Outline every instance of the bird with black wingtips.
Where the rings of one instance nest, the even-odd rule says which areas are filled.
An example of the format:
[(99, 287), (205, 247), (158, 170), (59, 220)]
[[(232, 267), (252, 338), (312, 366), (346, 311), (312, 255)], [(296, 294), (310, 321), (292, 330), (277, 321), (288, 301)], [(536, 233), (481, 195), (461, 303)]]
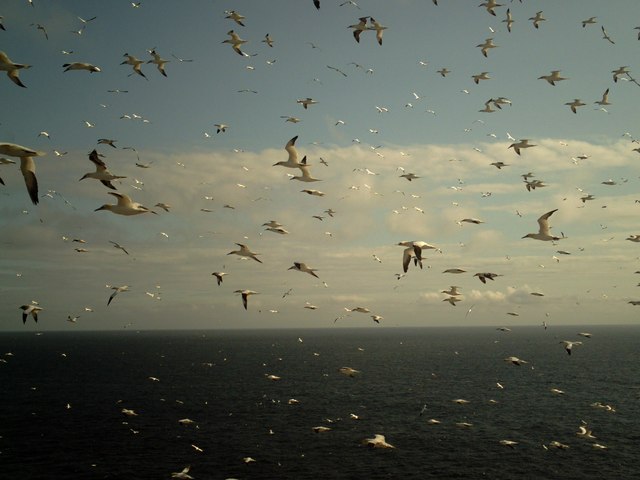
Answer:
[(22, 315), (23, 324), (25, 324), (28, 316), (31, 315), (35, 322), (37, 323), (38, 319), (38, 313), (44, 309), (40, 307), (32, 304), (28, 305), (23, 305), (18, 307), (24, 311)]
[(118, 190), (111, 182), (113, 180), (122, 179), (128, 177), (114, 175), (110, 173), (105, 163), (101, 160), (96, 148), (89, 153), (89, 159), (96, 167), (96, 171), (85, 174), (79, 181), (81, 181), (87, 178), (92, 178), (98, 180), (107, 187), (113, 190)]

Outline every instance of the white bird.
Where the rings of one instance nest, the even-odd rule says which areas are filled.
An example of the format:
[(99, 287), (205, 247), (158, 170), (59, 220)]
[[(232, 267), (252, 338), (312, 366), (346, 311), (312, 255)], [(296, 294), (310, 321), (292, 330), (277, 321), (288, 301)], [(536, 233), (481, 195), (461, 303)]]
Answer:
[(164, 71), (164, 67), (169, 61), (170, 60), (165, 60), (159, 56), (155, 49), (149, 52), (153, 58), (146, 63), (155, 63), (156, 67), (157, 67), (159, 72), (166, 77), (167, 75), (168, 74)]
[(128, 59), (122, 62), (121, 61), (121, 65), (128, 64), (126, 65), (131, 65), (133, 69), (133, 73), (129, 75), (135, 73), (139, 75), (148, 80), (144, 74), (141, 69), (141, 65), (145, 63), (143, 60), (140, 60), (134, 56), (127, 53), (123, 54)]
[(247, 310), (247, 306), (248, 298), (250, 295), (259, 294), (259, 292), (254, 291), (245, 289), (243, 290), (235, 290), (234, 293), (241, 294), (244, 308)]
[(291, 176), (290, 180), (296, 180), (309, 183), (314, 182), (321, 181), (321, 179), (318, 179), (311, 176), (309, 169), (309, 165), (306, 164), (306, 156), (304, 156), (298, 167), (303, 174), (299, 176)]
[(304, 109), (308, 109), (309, 104), (310, 105), (316, 104), (319, 102), (309, 97), (306, 98), (302, 99), (297, 99), (296, 102), (297, 103), (302, 105)]
[(376, 323), (380, 323), (380, 321), (384, 319), (384, 317), (376, 314), (372, 314), (374, 315), (371, 315), (372, 320)]
[[(622, 66), (615, 70), (612, 70), (611, 73), (613, 74), (613, 78), (614, 82), (617, 82), (619, 77), (622, 75), (627, 75), (628, 77), (629, 71), (629, 67), (627, 66)], [(0, 56), (0, 60), (1, 62), (1, 58)]]
[[(609, 88), (607, 88), (603, 94), (601, 99), (594, 102), (594, 103), (602, 106), (607, 105), (611, 105), (611, 104), (608, 99), (609, 92)], [(576, 157), (579, 158), (581, 157)]]
[(507, 9), (506, 14), (506, 19), (501, 21), (507, 24), (507, 28), (510, 33), (511, 31), (512, 25), (514, 22), (510, 9)]
[(458, 289), (460, 287), (456, 286), (450, 286), (450, 289), (441, 291), (441, 293), (443, 293), (452, 296), (457, 296), (461, 295), (461, 294)]
[(504, 361), (508, 362), (514, 364), (512, 365), (520, 366), (523, 364), (529, 363), (527, 361), (520, 359), (517, 357), (513, 356), (509, 356), (504, 359)]
[(493, 38), (487, 38), (483, 43), (476, 46), (477, 48), (481, 48), (481, 53), (482, 51), (483, 56), (487, 57), (488, 55), (487, 56), (489, 49), (499, 47), (493, 43)]
[(33, 203), (37, 205), (39, 201), (38, 194), (38, 186), (37, 179), (35, 175), (36, 168), (33, 158), (35, 156), (41, 156), (46, 153), (38, 151), (20, 145), (9, 143), (0, 143), (0, 155), (6, 155), (20, 158), (20, 170), (23, 175), (28, 193)]
[(520, 155), (520, 153), (521, 149), (533, 147), (537, 146), (534, 144), (528, 144), (529, 140), (527, 139), (520, 139), (518, 142), (510, 144), (508, 148), (513, 148), (515, 152), (519, 155)]
[(19, 71), (22, 69), (27, 69), (31, 67), (30, 65), (14, 63), (10, 59), (4, 51), (0, 51), (0, 71), (6, 71), (8, 76), (12, 82), (21, 87), (26, 88), (26, 87), (21, 81), (19, 77)]
[(174, 472), (171, 474), (171, 478), (173, 478), (181, 480), (193, 480), (194, 477), (191, 476), (187, 473), (189, 472), (191, 467), (189, 466), (185, 466), (182, 471), (178, 472)]
[(349, 312), (370, 313), (370, 309), (366, 307), (359, 307), (349, 308), (345, 307), (344, 310), (348, 312)]
[(98, 67), (89, 63), (83, 62), (75, 62), (71, 63), (63, 64), (64, 72), (76, 70), (83, 70), (87, 71), (91, 73), (97, 72), (101, 72), (101, 69)]
[(480, 84), (478, 83), (482, 80), (487, 80), (491, 78), (491, 77), (488, 76), (488, 72), (482, 72), (479, 74), (473, 75), (472, 78), (475, 84)]
[(133, 202), (131, 198), (128, 195), (115, 192), (107, 192), (107, 193), (116, 197), (117, 201), (117, 205), (105, 204), (95, 210), (95, 211), (106, 210), (110, 211), (115, 214), (129, 216), (146, 213), (151, 213), (155, 214), (157, 213), (143, 206), (137, 202)]
[(554, 236), (550, 234), (549, 217), (559, 209), (555, 209), (548, 212), (539, 217), (537, 221), (539, 226), (539, 233), (530, 233), (521, 238), (530, 238), (543, 241), (560, 240), (560, 237)]
[(449, 302), (452, 306), (456, 306), (456, 302), (462, 301), (463, 300), (455, 296), (450, 296), (442, 300), (443, 301)]
[(569, 106), (571, 110), (574, 114), (577, 114), (577, 109), (578, 107), (586, 105), (587, 104), (583, 103), (580, 99), (575, 99), (571, 102), (566, 102), (565, 105)]
[(569, 78), (559, 76), (560, 70), (552, 70), (550, 74), (548, 75), (544, 75), (537, 78), (539, 79), (543, 79), (553, 86), (555, 86), (555, 82), (564, 81), (562, 80), (566, 80)]
[(28, 316), (31, 315), (35, 322), (37, 323), (38, 319), (38, 313), (44, 309), (33, 304), (23, 305), (19, 307), (23, 312), (22, 316), (23, 324), (25, 324)]
[(79, 181), (83, 180), (86, 178), (92, 178), (100, 181), (104, 185), (112, 190), (116, 190), (116, 188), (111, 182), (112, 180), (128, 178), (124, 176), (117, 176), (110, 173), (107, 168), (105, 163), (99, 158), (99, 155), (95, 149), (89, 153), (89, 160), (93, 162), (96, 167), (96, 171), (85, 174)]
[(129, 253), (123, 246), (118, 243), (113, 241), (109, 241), (109, 243), (113, 244), (114, 248), (120, 249), (121, 250), (128, 255), (129, 255)]
[(497, 7), (502, 6), (502, 4), (498, 4), (495, 0), (487, 0), (487, 1), (480, 4), (479, 6), (484, 6), (488, 13), (489, 13), (494, 16), (496, 16), (494, 9)]
[(281, 161), (272, 165), (275, 166), (281, 166), (289, 168), (299, 168), (300, 164), (298, 161), (298, 153), (296, 148), (295, 143), (299, 136), (295, 136), (286, 143), (285, 148), (288, 154), (288, 159), (285, 161)]
[(400, 241), (397, 245), (406, 247), (403, 253), (403, 270), (405, 273), (408, 271), (408, 267), (412, 257), (415, 256), (414, 263), (422, 268), (422, 250), (427, 249), (437, 249), (437, 247), (422, 241)]
[(294, 262), (294, 265), (287, 270), (296, 270), (298, 271), (307, 273), (317, 278), (319, 278), (317, 274), (315, 272), (318, 270), (313, 268), (308, 267), (305, 263), (301, 262)]
[(109, 306), (114, 297), (119, 293), (122, 292), (128, 291), (129, 287), (128, 285), (122, 285), (124, 286), (112, 287), (111, 287), (114, 291), (110, 296), (107, 303), (107, 306)]
[(383, 33), (387, 28), (388, 27), (382, 25), (378, 22), (372, 17), (370, 17), (370, 21), (371, 27), (367, 28), (370, 30), (375, 30), (376, 32), (376, 38), (379, 45), (382, 45), (383, 37)]
[(235, 254), (245, 258), (251, 258), (260, 263), (262, 263), (262, 261), (257, 258), (258, 253), (252, 252), (246, 245), (238, 243), (236, 243), (240, 248), (240, 250), (235, 250), (228, 253), (227, 255)]
[(362, 444), (370, 448), (379, 448), (394, 449), (395, 447), (387, 442), (384, 435), (379, 434), (375, 434), (373, 438), (369, 438), (362, 440)]
[(347, 27), (353, 29), (353, 35), (355, 40), (359, 43), (360, 41), (360, 36), (362, 32), (368, 30), (367, 26), (367, 22), (369, 17), (360, 17), (359, 19), (359, 23), (357, 24), (351, 25)]
[(224, 12), (227, 14), (226, 19), (230, 19), (232, 20), (239, 25), (244, 27), (245, 26), (243, 22), (241, 21), (245, 19), (245, 17), (234, 10), (228, 10)]
[(568, 355), (571, 355), (572, 349), (574, 345), (582, 345), (582, 341), (572, 341), (564, 340), (560, 342), (558, 342), (564, 344), (564, 347), (567, 352)]
[(237, 33), (232, 30), (226, 33), (231, 37), (221, 43), (226, 43), (230, 44), (235, 52), (244, 57), (248, 57), (249, 55), (245, 53), (241, 50), (241, 46), (248, 42), (240, 38)]
[(533, 24), (533, 25), (537, 30), (539, 27), (539, 23), (542, 21), (546, 21), (546, 18), (543, 17), (543, 12), (541, 11), (537, 11), (534, 17), (530, 17), (529, 20), (532, 20)]
[(352, 368), (350, 367), (341, 367), (340, 369), (339, 367), (339, 372), (346, 376), (353, 377), (354, 377), (361, 372), (360, 371)]
[(221, 285), (223, 281), (223, 277), (228, 274), (225, 272), (213, 272), (211, 275), (215, 276), (217, 280), (217, 284), (220, 285)]

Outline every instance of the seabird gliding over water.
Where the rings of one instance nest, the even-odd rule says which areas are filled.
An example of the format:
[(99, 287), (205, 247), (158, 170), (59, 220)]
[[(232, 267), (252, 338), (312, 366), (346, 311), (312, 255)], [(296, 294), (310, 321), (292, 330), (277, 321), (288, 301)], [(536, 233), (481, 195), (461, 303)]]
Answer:
[(23, 64), (19, 64), (12, 62), (5, 52), (0, 51), (0, 71), (6, 71), (8, 76), (12, 82), (21, 87), (26, 88), (26, 87), (21, 81), (19, 77), (19, 69), (25, 69), (30, 68), (30, 65)]

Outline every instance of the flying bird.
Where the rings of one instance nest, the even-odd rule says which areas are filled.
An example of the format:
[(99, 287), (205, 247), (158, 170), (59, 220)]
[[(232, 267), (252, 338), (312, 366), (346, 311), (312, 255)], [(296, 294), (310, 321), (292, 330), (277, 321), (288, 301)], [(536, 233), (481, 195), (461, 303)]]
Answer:
[(23, 305), (18, 308), (23, 310), (22, 316), (23, 324), (25, 324), (28, 316), (31, 315), (35, 322), (37, 323), (38, 319), (38, 313), (44, 309), (40, 307), (32, 304), (28, 305)]
[(10, 59), (4, 51), (0, 51), (0, 71), (6, 71), (9, 78), (12, 82), (21, 87), (26, 88), (26, 87), (21, 81), (19, 77), (19, 73), (21, 69), (27, 69), (31, 67), (30, 65), (14, 63)]
[(95, 210), (95, 211), (106, 210), (110, 211), (115, 214), (129, 216), (147, 213), (151, 213), (155, 214), (157, 213), (132, 200), (128, 195), (115, 192), (106, 192), (118, 199), (116, 205), (109, 204), (105, 204)]
[(526, 234), (523, 238), (530, 238), (538, 240), (547, 241), (556, 241), (562, 239), (559, 237), (551, 235), (550, 231), (549, 218), (552, 214), (559, 209), (555, 209), (548, 212), (539, 217), (537, 221), (539, 226), (539, 230), (538, 233), (530, 233)]
[(71, 71), (79, 71), (83, 70), (87, 71), (91, 73), (97, 72), (101, 72), (101, 69), (98, 67), (89, 63), (83, 62), (74, 62), (72, 63), (67, 63), (63, 65), (64, 72)]
[(234, 293), (241, 294), (243, 303), (244, 309), (247, 310), (247, 305), (249, 295), (258, 294), (260, 293), (255, 291), (245, 289), (243, 290), (235, 290)]
[(128, 291), (129, 287), (128, 285), (122, 285), (124, 286), (111, 287), (114, 291), (110, 296), (107, 303), (108, 307), (114, 298), (118, 293)]
[(109, 188), (113, 190), (117, 190), (115, 186), (110, 182), (113, 180), (128, 178), (124, 176), (118, 176), (111, 174), (107, 168), (105, 163), (99, 158), (99, 155), (95, 149), (89, 153), (89, 158), (92, 163), (96, 166), (96, 171), (85, 174), (80, 180), (80, 181), (88, 178), (92, 178), (100, 181), (104, 185)]

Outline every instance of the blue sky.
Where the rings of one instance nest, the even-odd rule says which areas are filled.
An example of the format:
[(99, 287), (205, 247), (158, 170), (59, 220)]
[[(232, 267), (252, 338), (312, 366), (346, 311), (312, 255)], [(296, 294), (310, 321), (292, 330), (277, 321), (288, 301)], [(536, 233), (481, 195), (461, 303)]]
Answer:
[[(4, 329), (209, 328), (464, 325), (629, 323), (638, 317), (629, 300), (638, 300), (638, 244), (625, 239), (638, 231), (637, 127), (638, 86), (625, 76), (615, 83), (611, 71), (625, 65), (637, 77), (637, 2), (618, 1), (613, 9), (597, 1), (505, 1), (494, 16), (474, 3), (459, 1), (359, 1), (357, 7), (324, 0), (318, 12), (311, 1), (143, 1), (138, 9), (126, 1), (104, 2), (13, 0), (3, 3), (0, 47), (14, 62), (32, 65), (19, 73), (26, 88), (17, 87), (0, 71), (0, 139), (46, 152), (36, 160), (41, 202), (32, 206), (17, 166), (1, 165), (2, 193), (0, 287)], [(149, 208), (161, 201), (172, 205), (170, 212), (125, 217), (94, 209), (113, 200), (99, 181), (78, 179), (94, 169), (86, 154), (96, 147), (113, 173), (127, 177), (115, 187)], [(307, 155), (312, 175), (323, 180), (309, 185), (288, 178), (299, 171), (271, 166), (287, 157), (284, 146), (295, 135), (300, 156)], [(421, 239), (442, 249), (427, 253), (423, 271), (412, 266), (400, 281), (402, 249), (397, 242)], [(520, 238), (537, 230), (536, 218), (557, 207), (551, 219), (554, 234), (568, 237), (555, 244)], [(168, 61), (164, 78), (152, 63), (141, 66), (147, 80), (122, 63), (125, 52), (147, 61), (153, 48)], [(356, 43), (348, 26), (369, 15), (386, 26), (381, 47), (370, 30)], [(19, 306), (36, 300), (43, 308), (38, 325), (21, 326)], [(261, 254), (262, 264), (226, 254), (242, 242)], [(224, 42), (230, 29), (246, 40), (241, 57)], [(506, 96), (512, 103), (493, 113), (480, 112), (488, 99)], [(76, 61), (93, 63), (101, 72), (63, 71), (62, 64)], [(548, 186), (528, 192), (520, 176), (529, 171)], [(461, 301), (453, 308), (442, 292), (452, 284), (461, 287)], [(296, 260), (318, 269), (319, 279), (288, 269)], [(537, 146), (514, 154), (509, 137), (528, 139)], [(263, 222), (278, 220), (290, 232), (287, 236), (264, 231)], [(558, 69), (568, 79), (552, 86), (537, 77)], [(385, 318), (376, 326), (368, 315), (343, 310), (362, 305)], [(486, 270), (504, 275), (485, 285), (472, 275)], [(247, 312), (233, 290), (254, 289)], [(111, 289), (105, 286), (130, 285), (106, 307)], [(225, 9), (245, 15), (244, 27), (226, 18)], [(483, 57), (477, 46), (489, 38), (498, 46)], [(565, 104), (578, 98), (586, 104), (574, 115)], [(546, 19), (536, 30), (529, 19), (540, 10)], [(511, 34), (503, 21), (509, 7), (515, 21)], [(305, 110), (295, 100), (308, 97), (319, 101)], [(487, 71), (491, 79), (475, 84), (470, 76)], [(210, 273), (222, 270), (228, 273), (220, 287)], [(399, 177), (403, 169), (422, 177), (411, 182)], [(323, 198), (299, 192), (308, 187), (326, 192)], [(468, 271), (458, 276), (441, 272), (455, 266)], [(595, 105), (607, 88), (611, 105)], [(117, 149), (96, 143), (99, 138), (114, 139)], [(457, 222), (470, 216), (485, 221), (480, 225)], [(126, 246), (130, 256), (112, 247), (110, 240)], [(273, 49), (262, 42), (267, 32), (274, 40)], [(583, 28), (581, 22), (591, 16), (598, 22)], [(300, 123), (285, 122), (281, 116), (296, 116)], [(499, 161), (510, 165), (499, 170), (489, 164)], [(230, 126), (217, 135), (216, 122)], [(436, 72), (445, 67), (452, 72), (444, 78)], [(616, 44), (603, 39), (602, 26)]]

